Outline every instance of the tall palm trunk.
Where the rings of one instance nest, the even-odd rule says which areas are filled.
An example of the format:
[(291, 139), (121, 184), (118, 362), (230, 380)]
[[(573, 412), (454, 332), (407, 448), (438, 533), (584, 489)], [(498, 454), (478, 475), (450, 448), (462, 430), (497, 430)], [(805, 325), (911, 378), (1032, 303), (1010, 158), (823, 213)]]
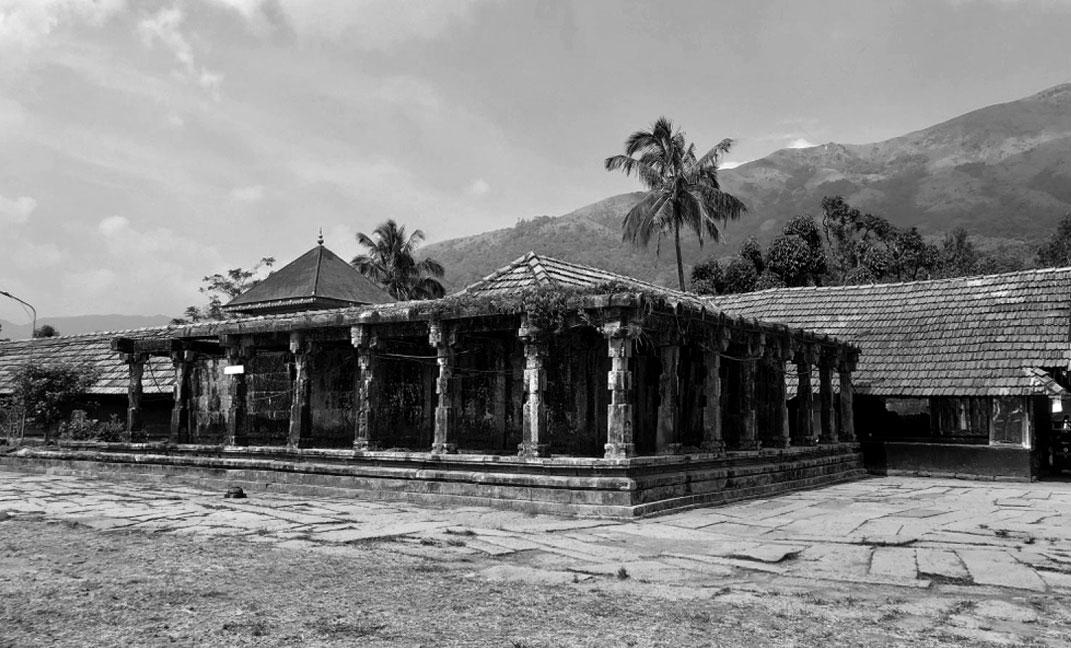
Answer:
[(682, 258), (680, 239), (680, 228), (679, 223), (674, 223), (674, 239), (679, 286), (681, 291), (685, 291), (685, 285)]

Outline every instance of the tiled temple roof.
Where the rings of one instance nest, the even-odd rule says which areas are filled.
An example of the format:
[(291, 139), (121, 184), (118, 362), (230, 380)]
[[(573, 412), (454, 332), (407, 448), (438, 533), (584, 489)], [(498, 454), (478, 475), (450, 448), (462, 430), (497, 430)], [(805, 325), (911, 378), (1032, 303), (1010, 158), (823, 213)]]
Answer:
[(1052, 392), (1053, 384), (1042, 384), (1035, 369), (1067, 368), (1071, 359), (1071, 268), (1052, 268), (993, 275), (903, 283), (828, 287), (789, 288), (707, 298), (709, 303), (727, 313), (808, 329), (850, 342), (862, 349), (855, 380), (860, 392), (886, 396), (997, 396)]
[(523, 256), (483, 278), (465, 287), (456, 294), (482, 294), (487, 295), (516, 293), (528, 289), (542, 287), (576, 288), (597, 286), (601, 284), (623, 284), (639, 290), (673, 294), (693, 300), (696, 295), (668, 289), (655, 284), (590, 266), (586, 266), (539, 255), (534, 252), (529, 252)]
[[(98, 379), (87, 392), (95, 395), (126, 394), (128, 386), (128, 369), (118, 353), (111, 349), (111, 340), (119, 335), (133, 338), (166, 337), (174, 329), (170, 327), (147, 328), (27, 340), (0, 341), (0, 394), (7, 394), (12, 392), (14, 373), (19, 367), (31, 362), (43, 364), (84, 365), (97, 371)], [(143, 392), (149, 394), (173, 392), (174, 374), (171, 359), (164, 357), (151, 357), (146, 364), (143, 380)]]
[(394, 301), (391, 296), (327, 248), (320, 244), (269, 276), (249, 290), (235, 298), (223, 307), (226, 311), (237, 313), (260, 313), (343, 307), (352, 305), (384, 303)]

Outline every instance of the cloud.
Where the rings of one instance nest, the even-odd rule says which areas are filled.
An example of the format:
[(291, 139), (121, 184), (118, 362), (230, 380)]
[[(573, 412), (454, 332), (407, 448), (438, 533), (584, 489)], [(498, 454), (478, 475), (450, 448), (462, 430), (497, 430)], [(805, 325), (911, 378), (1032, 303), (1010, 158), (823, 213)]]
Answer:
[(314, 2), (306, 0), (210, 0), (216, 5), (233, 10), (245, 18), (256, 31), (261, 31), (266, 22), (276, 23), (281, 20), (301, 38), (341, 41), (364, 50), (389, 50), (410, 41), (435, 39), (454, 26), (466, 20), (477, 5), (486, 4), (487, 0), (319, 0)]
[(251, 186), (237, 187), (230, 192), (231, 199), (240, 202), (247, 202), (245, 203), (258, 202), (264, 198), (265, 188), (261, 185), (253, 185)]
[(218, 101), (220, 86), (224, 77), (221, 73), (199, 66), (195, 58), (192, 46), (180, 28), (186, 16), (176, 7), (162, 9), (155, 14), (140, 21), (137, 28), (145, 47), (153, 47), (158, 43), (170, 51), (180, 65), (182, 76), (204, 89)]
[(119, 235), (129, 228), (129, 220), (124, 217), (115, 215), (104, 218), (99, 224), (97, 229), (106, 237), (113, 238)]
[(480, 197), (486, 195), (491, 191), (491, 187), (488, 182), (481, 178), (477, 178), (468, 188), (466, 192), (469, 196)]
[(101, 26), (110, 18), (124, 9), (126, 5), (126, 0), (4, 0), (0, 5), (0, 49), (29, 51), (36, 48), (63, 23), (80, 21), (95, 26)]
[(26, 223), (31, 215), (37, 207), (37, 201), (29, 196), (23, 196), (13, 199), (9, 199), (0, 194), (0, 224), (7, 224), (14, 225)]
[(811, 142), (805, 138), (800, 137), (793, 140), (787, 144), (785, 148), (794, 149), (798, 149), (809, 148), (813, 147), (818, 146), (818, 144)]

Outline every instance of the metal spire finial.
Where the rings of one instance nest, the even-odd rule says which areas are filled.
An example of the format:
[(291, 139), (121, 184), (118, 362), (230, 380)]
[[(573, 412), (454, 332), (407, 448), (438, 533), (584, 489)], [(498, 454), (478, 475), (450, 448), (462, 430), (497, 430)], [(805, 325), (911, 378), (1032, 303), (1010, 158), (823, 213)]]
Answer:
[(324, 242), (322, 227), (320, 227), (317, 242), (319, 246), (323, 246)]

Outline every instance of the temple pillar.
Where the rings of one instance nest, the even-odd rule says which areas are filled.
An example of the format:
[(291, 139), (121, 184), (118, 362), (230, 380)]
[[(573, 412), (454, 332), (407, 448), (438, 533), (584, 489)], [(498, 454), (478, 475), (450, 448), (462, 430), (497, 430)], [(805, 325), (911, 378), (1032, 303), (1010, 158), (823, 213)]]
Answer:
[(741, 412), (743, 419), (738, 450), (756, 450), (760, 448), (757, 426), (757, 401), (756, 388), (758, 377), (758, 365), (764, 353), (765, 347), (765, 337), (762, 333), (749, 336), (747, 357), (742, 364), (741, 405)]
[(223, 343), (226, 350), (227, 367), (225, 371), (227, 378), (227, 394), (230, 404), (227, 408), (227, 435), (224, 443), (228, 446), (245, 446), (247, 441), (245, 437), (245, 348), (240, 342), (230, 338)]
[(674, 340), (660, 347), (661, 372), (659, 382), (659, 403), (657, 413), (656, 454), (677, 454), (681, 451), (680, 434), (680, 418), (679, 367), (680, 345)]
[(811, 378), (812, 365), (814, 361), (814, 350), (809, 344), (803, 343), (794, 356), (798, 378), (797, 399), (796, 434), (792, 441), (794, 445), (805, 446), (815, 445), (813, 405), (813, 396)]
[(785, 340), (780, 340), (768, 351), (767, 360), (773, 382), (771, 391), (771, 423), (774, 427), (770, 436), (771, 442), (771, 447), (786, 448), (791, 445), (787, 391), (785, 376), (786, 370), (786, 363), (790, 357), (788, 350), (789, 342)]
[(720, 373), (722, 353), (728, 348), (729, 340), (728, 334), (721, 326), (716, 331), (709, 346), (705, 347), (703, 361), (705, 373), (703, 384), (703, 395), (704, 401), (702, 413), (703, 421), (703, 433), (702, 450), (717, 454), (724, 454), (725, 446), (722, 430), (722, 385)]
[(607, 419), (607, 441), (604, 447), (605, 458), (623, 458), (635, 455), (633, 406), (632, 401), (632, 376), (629, 370), (629, 360), (632, 355), (633, 342), (626, 326), (618, 321), (604, 326), (602, 331), (608, 342), (608, 353), (611, 359), (611, 368), (608, 374), (608, 388), (611, 392), (611, 401), (608, 406)]
[(438, 369), (438, 377), (436, 381), (436, 391), (437, 397), (432, 447), (431, 453), (457, 453), (457, 447), (454, 438), (456, 423), (456, 380), (454, 376), (456, 333), (452, 328), (447, 328), (440, 322), (429, 322), (429, 344), (435, 349)]
[(149, 355), (143, 353), (124, 354), (124, 359), (128, 366), (128, 401), (126, 435), (126, 441), (131, 441), (143, 431), (142, 403), (143, 387), (142, 383), (144, 367)]
[(508, 416), (509, 404), (508, 400), (509, 372), (508, 354), (510, 349), (508, 344), (500, 343), (497, 347), (497, 356), (495, 360), (495, 371), (492, 400), (492, 408), (496, 430), (499, 436), (495, 443), (496, 448), (504, 448), (508, 437)]
[(351, 344), (356, 349), (358, 370), (355, 391), (354, 450), (365, 451), (377, 449), (378, 439), (376, 434), (375, 413), (378, 402), (379, 381), (376, 375), (377, 363), (373, 352), (378, 345), (378, 339), (367, 325), (351, 327)]
[(193, 358), (193, 353), (188, 351), (179, 351), (171, 354), (175, 375), (174, 382), (173, 401), (169, 437), (169, 443), (173, 445), (190, 442), (189, 433), (189, 391), (190, 369)]
[(832, 382), (832, 376), (836, 360), (835, 353), (830, 349), (824, 349), (820, 352), (819, 361), (819, 378), (820, 432), (819, 443), (835, 443), (838, 439), (834, 402), (834, 394)]
[(542, 457), (549, 456), (549, 438), (547, 405), (545, 401), (546, 383), (546, 375), (544, 364), (546, 353), (546, 346), (539, 338), (540, 330), (524, 322), (517, 333), (522, 342), (525, 361), (524, 378), (525, 399), (522, 414), (522, 441), (518, 447), (518, 455), (525, 457)]
[(855, 441), (856, 437), (854, 425), (854, 388), (852, 382), (851, 374), (856, 365), (855, 353), (850, 351), (842, 351), (838, 363), (840, 394), (840, 412), (841, 416), (840, 437), (841, 441)]
[(292, 382), (292, 395), (288, 437), (288, 447), (294, 449), (308, 446), (312, 436), (311, 422), (310, 401), (311, 384), (309, 374), (309, 362), (311, 354), (311, 344), (301, 332), (291, 332), (290, 337), (290, 350), (293, 360), (294, 372)]

